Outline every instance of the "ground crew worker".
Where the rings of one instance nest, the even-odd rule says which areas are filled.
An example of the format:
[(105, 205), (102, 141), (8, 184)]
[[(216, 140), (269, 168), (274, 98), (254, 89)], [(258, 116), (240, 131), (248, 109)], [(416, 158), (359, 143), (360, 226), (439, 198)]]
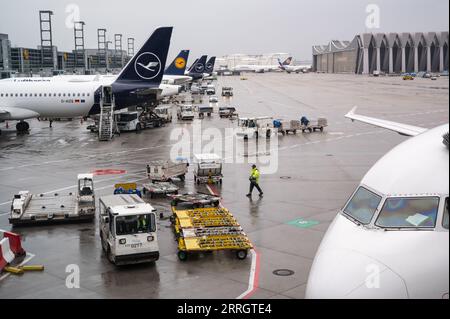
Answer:
[(252, 165), (252, 168), (249, 180), (250, 180), (250, 191), (248, 195), (247, 193), (247, 197), (251, 197), (252, 195), (253, 189), (256, 187), (259, 192), (259, 196), (261, 197), (263, 196), (263, 192), (259, 185), (260, 173), (256, 165)]
[(144, 215), (140, 215), (142, 216), (139, 216), (138, 223), (138, 231), (144, 232), (147, 231), (147, 221), (145, 216)]

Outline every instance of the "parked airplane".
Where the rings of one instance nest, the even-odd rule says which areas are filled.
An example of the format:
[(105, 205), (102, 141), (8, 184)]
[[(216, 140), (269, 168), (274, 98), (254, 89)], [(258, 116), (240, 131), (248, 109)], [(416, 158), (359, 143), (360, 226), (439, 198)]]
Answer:
[(200, 58), (201, 59), (196, 60), (189, 70), (188, 69), (187, 75), (193, 78), (194, 81), (201, 80), (204, 78), (204, 74), (206, 67), (207, 60), (207, 56), (205, 55)]
[(215, 65), (216, 57), (214, 56), (213, 58), (212, 56), (206, 64), (205, 69), (205, 75), (207, 76), (211, 76), (213, 74)]
[(317, 252), (309, 277), (306, 293), (306, 298), (357, 298), (361, 299), (384, 298), (418, 298), (449, 299), (449, 213), (448, 209), (449, 193), (449, 124), (428, 130), (424, 128), (357, 115), (354, 109), (345, 117), (391, 130), (412, 137), (389, 152), (372, 167), (329, 228)]
[(179, 54), (174, 60), (170, 66), (166, 69), (163, 78), (163, 83), (173, 85), (182, 85), (193, 80), (190, 76), (185, 75), (185, 72), (190, 51), (188, 50), (182, 50)]
[(136, 105), (146, 104), (156, 101), (161, 92), (160, 86), (169, 48), (173, 27), (164, 27), (156, 30), (145, 43), (135, 56), (129, 62), (117, 77), (97, 76), (97, 81), (91, 81), (82, 79), (76, 79), (72, 81), (60, 81), (43, 78), (23, 79), (19, 78), (6, 81), (0, 81), (0, 122), (8, 120), (18, 120), (16, 127), (18, 131), (27, 131), (30, 125), (23, 120), (37, 117), (56, 118), (67, 118), (92, 115), (100, 113), (100, 99), (103, 86), (110, 86), (115, 99), (116, 109), (121, 109)]
[(298, 74), (302, 72), (303, 73), (305, 73), (311, 70), (312, 66), (310, 65), (305, 64), (301, 65), (291, 65), (292, 63), (292, 57), (289, 58), (284, 62), (283, 63), (279, 60), (278, 60), (280, 68), (285, 71), (289, 74), (292, 73), (296, 73)]
[[(260, 73), (277, 71), (281, 70), (279, 65), (259, 65), (251, 64), (245, 65), (241, 64), (243, 65), (238, 65), (231, 69), (232, 72), (251, 72)], [(283, 64), (284, 65), (292, 60), (292, 58), (290, 57), (284, 61)]]

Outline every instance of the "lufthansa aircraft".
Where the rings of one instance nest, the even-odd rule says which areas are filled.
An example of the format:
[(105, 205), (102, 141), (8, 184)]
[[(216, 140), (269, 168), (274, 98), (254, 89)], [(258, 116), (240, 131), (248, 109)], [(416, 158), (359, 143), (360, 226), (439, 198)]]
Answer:
[(429, 130), (424, 128), (358, 115), (354, 109), (345, 116), (351, 119), (391, 130), (412, 138), (404, 142), (389, 152), (372, 167), (328, 229), (316, 255), (307, 284), (306, 297), (315, 299), (332, 298), (372, 299), (376, 298), (449, 299), (449, 213), (448, 209), (449, 193), (449, 124), (443, 125)]
[(18, 131), (27, 131), (30, 125), (23, 120), (39, 117), (54, 118), (67, 118), (100, 114), (100, 99), (103, 86), (111, 86), (115, 101), (116, 109), (123, 109), (135, 105), (140, 105), (156, 101), (161, 92), (160, 86), (163, 76), (173, 28), (169, 27), (163, 27), (156, 30), (145, 43), (135, 56), (129, 61), (118, 77), (98, 76), (94, 81), (81, 78), (67, 81), (56, 81), (44, 78), (11, 79), (0, 82), (0, 122), (11, 120), (19, 121), (16, 126)]
[(193, 80), (191, 77), (185, 74), (185, 72), (190, 51), (188, 50), (182, 50), (179, 54), (170, 65), (166, 68), (163, 78), (163, 83), (173, 85), (182, 85)]

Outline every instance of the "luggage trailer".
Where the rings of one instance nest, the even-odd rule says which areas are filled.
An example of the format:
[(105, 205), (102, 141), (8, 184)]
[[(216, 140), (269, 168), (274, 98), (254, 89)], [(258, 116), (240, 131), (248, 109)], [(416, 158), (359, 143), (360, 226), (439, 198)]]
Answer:
[(78, 182), (77, 193), (59, 194), (43, 194), (35, 195), (28, 191), (22, 191), (15, 195), (11, 207), (11, 211), (9, 221), (13, 226), (20, 226), (44, 224), (70, 223), (79, 222), (89, 222), (95, 219), (95, 198), (93, 178), (93, 174), (78, 174)]

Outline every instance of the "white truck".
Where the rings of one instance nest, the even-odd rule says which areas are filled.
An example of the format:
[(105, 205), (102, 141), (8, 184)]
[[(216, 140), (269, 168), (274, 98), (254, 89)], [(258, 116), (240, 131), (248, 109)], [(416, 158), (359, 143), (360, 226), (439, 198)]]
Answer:
[(154, 161), (150, 162), (147, 166), (147, 175), (149, 179), (153, 182), (164, 182), (171, 181), (175, 178), (179, 178), (183, 182), (188, 171), (189, 164), (188, 160), (183, 158), (175, 159), (175, 162), (168, 160), (162, 160)]
[(222, 169), (223, 161), (221, 157), (215, 154), (196, 154), (194, 157), (194, 166), (195, 164), (194, 173), (194, 180), (198, 185), (203, 183), (217, 183), (222, 184), (223, 175), (222, 174)]
[(259, 117), (255, 118), (239, 118), (238, 123), (238, 128), (236, 132), (236, 136), (246, 139), (263, 137), (270, 138), (274, 130), (273, 121), (273, 117)]
[(168, 123), (172, 122), (173, 118), (172, 111), (172, 106), (170, 105), (162, 105), (157, 107), (156, 107), (154, 111), (156, 115), (157, 115), (161, 118), (163, 122)]
[(217, 94), (216, 93), (216, 90), (214, 85), (210, 84), (211, 85), (207, 85), (206, 90), (206, 94), (210, 96), (213, 95)]
[(115, 114), (117, 126), (120, 132), (137, 131), (137, 132), (147, 128), (161, 127), (163, 124), (163, 120), (157, 115), (153, 112), (145, 112), (141, 110), (125, 112), (119, 112)]
[(102, 247), (109, 261), (118, 266), (133, 264), (156, 262), (159, 258), (159, 249), (157, 231), (157, 220), (156, 211), (150, 204), (146, 203), (137, 195), (111, 195), (109, 196), (101, 197), (99, 201), (99, 228)]
[(193, 105), (180, 105), (178, 108), (177, 114), (178, 120), (186, 121), (190, 121), (194, 120), (195, 116), (194, 109)]
[(12, 203), (9, 221), (13, 226), (43, 224), (51, 224), (90, 221), (95, 219), (95, 199), (93, 174), (78, 174), (77, 193), (59, 194), (44, 194), (34, 195), (28, 191), (22, 191), (15, 195)]
[(234, 93), (233, 92), (233, 88), (231, 87), (223, 87), (222, 90), (222, 96), (225, 97), (233, 97)]

